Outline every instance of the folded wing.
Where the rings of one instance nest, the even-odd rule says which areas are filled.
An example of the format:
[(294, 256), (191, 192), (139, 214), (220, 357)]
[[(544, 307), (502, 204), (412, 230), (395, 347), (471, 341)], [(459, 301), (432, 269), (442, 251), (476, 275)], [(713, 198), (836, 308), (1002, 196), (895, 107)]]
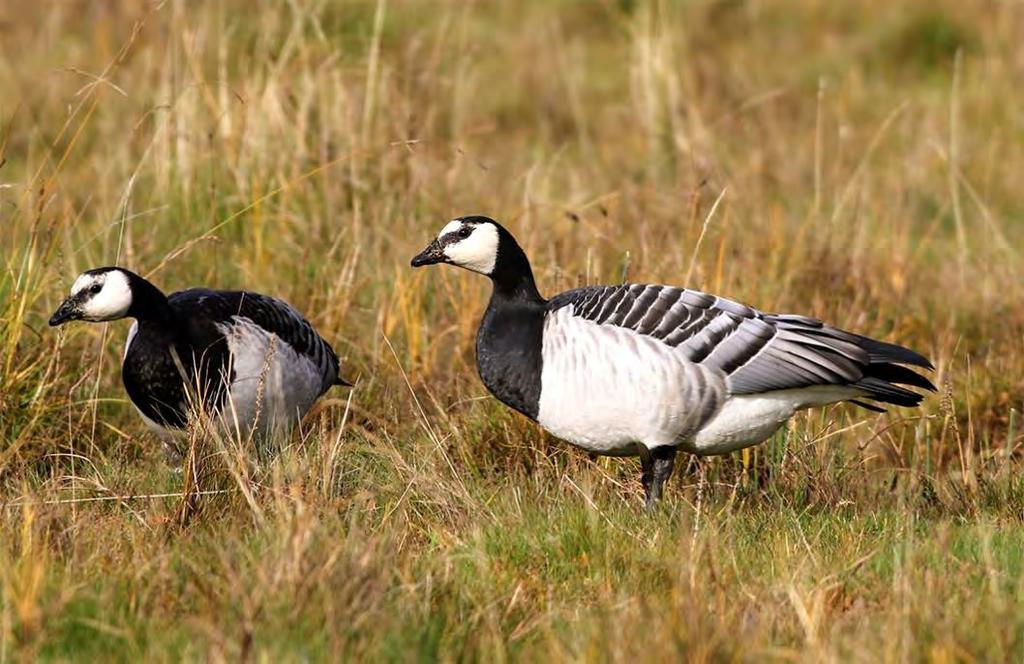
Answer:
[(627, 328), (681, 350), (690, 361), (722, 370), (731, 394), (750, 394), (823, 385), (839, 385), (857, 387), (867, 399), (903, 406), (917, 406), (923, 396), (903, 386), (935, 390), (930, 380), (903, 365), (932, 369), (931, 363), (923, 356), (904, 347), (849, 333), (806, 316), (764, 313), (739, 303), (697, 291), (658, 285), (627, 284), (618, 286), (588, 287), (564, 292), (548, 302), (551, 310), (572, 306), (573, 314), (601, 324)]
[(246, 291), (218, 291), (203, 289), (191, 289), (170, 295), (169, 301), (176, 309), (194, 314), (182, 316), (189, 328), (189, 336), (198, 341), (208, 338), (213, 345), (223, 335), (215, 327), (217, 322), (228, 322), (234, 317), (248, 319), (264, 330), (272, 333), (291, 346), (297, 354), (308, 359), (319, 370), (322, 380), (322, 393), (338, 382), (339, 374), (339, 361), (330, 344), (320, 336), (300, 313), (283, 301), (263, 295)]

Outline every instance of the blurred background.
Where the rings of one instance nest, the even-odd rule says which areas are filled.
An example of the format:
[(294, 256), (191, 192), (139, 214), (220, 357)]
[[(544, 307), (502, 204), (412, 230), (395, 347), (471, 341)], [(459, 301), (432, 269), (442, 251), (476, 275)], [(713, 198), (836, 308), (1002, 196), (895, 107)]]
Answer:
[[(918, 647), (1002, 658), (1019, 651), (1021, 633), (988, 624), (982, 616), (1010, 616), (1024, 545), (1018, 538), (975, 565), (1010, 584), (993, 606), (953, 569), (913, 630), (882, 605), (913, 604), (924, 580), (902, 576), (904, 557), (836, 596), (834, 576), (867, 553), (858, 541), (900, 542), (923, 510), (935, 510), (932, 532), (969, 518), (969, 547), (992, 539), (991, 523), (1024, 514), (1018, 463), (1024, 381), (1024, 4), (1016, 1), (628, 0), (384, 0), (9, 2), (0, 3), (0, 490), (9, 547), (0, 653), (41, 654), (103, 639), (63, 632), (58, 615), (83, 596), (83, 615), (110, 627), (128, 653), (231, 657), (290, 652), (292, 631), (263, 642), (246, 630), (277, 613), (235, 593), (234, 573), (273, 577), (260, 592), (304, 596), (300, 579), (261, 565), (294, 565), (341, 594), (295, 611), (318, 630), (342, 616), (351, 625), (319, 642), (322, 652), (448, 658), (546, 653), (568, 657), (693, 653), (726, 656), (844, 656), (864, 634), (877, 635), (875, 656)], [(801, 313), (919, 350), (935, 361), (938, 392), (919, 410), (876, 415), (847, 406), (808, 413), (764, 447), (691, 466), (675, 484), (676, 516), (637, 525), (633, 463), (589, 460), (489, 399), (474, 373), (473, 338), (490, 289), (485, 280), (451, 269), (411, 271), (407, 261), (452, 217), (476, 213), (500, 219), (525, 246), (546, 295), (587, 282), (654, 281), (703, 289), (768, 310)], [(116, 262), (147, 276), (167, 292), (196, 285), (257, 290), (289, 300), (333, 343), (358, 388), (328, 400), (294, 459), (231, 481), (277, 487), (255, 502), (229, 497), (205, 507), (187, 542), (163, 549), (186, 494), (124, 396), (118, 369), (127, 323), (49, 330), (44, 323), (79, 271)], [(824, 544), (810, 534), (818, 557), (793, 559), (788, 538), (758, 551), (744, 509), (781, 519), (816, 509), (853, 526)], [(741, 562), (730, 581), (706, 577), (699, 551), (735, 550), (786, 562)], [(679, 637), (649, 651), (641, 640), (601, 641), (605, 623), (647, 625)], [(225, 553), (224, 534), (279, 543), (280, 559), (258, 553)], [(544, 560), (603, 559), (600, 574), (562, 579)], [(70, 581), (136, 564), (156, 571), (95, 588)], [(305, 527), (320, 548), (313, 569), (284, 553)], [(149, 633), (151, 618), (165, 627), (194, 604), (200, 616), (164, 641)], [(672, 588), (666, 607), (637, 600), (636, 587)], [(178, 565), (209, 559), (214, 591)], [(167, 490), (177, 497), (138, 505), (111, 497)], [(604, 518), (613, 534), (593, 552), (592, 528)], [(98, 560), (94, 550), (126, 533), (111, 560)], [(642, 540), (655, 573), (625, 553)], [(887, 531), (871, 509), (892, 509), (899, 526)], [(677, 574), (679, 547), (690, 547), (692, 568)], [(962, 625), (942, 622), (951, 602), (960, 604)], [(334, 545), (343, 547), (343, 567), (325, 569)], [(720, 600), (715, 619), (688, 607)], [(704, 500), (723, 521), (700, 524)], [(932, 541), (936, 556), (960, 535)], [(241, 608), (219, 632), (225, 606)]]

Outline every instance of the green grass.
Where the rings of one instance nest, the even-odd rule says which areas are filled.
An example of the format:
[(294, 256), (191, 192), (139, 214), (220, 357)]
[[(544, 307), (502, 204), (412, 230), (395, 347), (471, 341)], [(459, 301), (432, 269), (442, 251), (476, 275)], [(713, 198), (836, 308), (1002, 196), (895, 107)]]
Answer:
[[(1022, 421), (1024, 402), (1024, 265), (1021, 254), (1023, 16), (1015, 3), (740, 1), (387, 2), (318, 0), (68, 4), (0, 6), (0, 647), (0, 660), (488, 660), (653, 661), (694, 660), (1015, 661), (1024, 657)], [(475, 375), (472, 339), (488, 293), (485, 280), (448, 268), (412, 272), (407, 262), (448, 219), (473, 212), (505, 221), (525, 246), (545, 294), (584, 283), (630, 280), (687, 284), (771, 310), (799, 312), (918, 349), (934, 360), (939, 391), (918, 410), (875, 415), (846, 405), (801, 415), (763, 446), (723, 458), (681, 461), (662, 506), (646, 514), (635, 460), (588, 459), (489, 398)], [(357, 388), (332, 392), (282, 457), (259, 465), (202, 440), (198, 482), (172, 471), (125, 397), (118, 370), (127, 323), (49, 329), (46, 320), (80, 270), (113, 263), (129, 266), (169, 291), (199, 284), (268, 292), (293, 302), (335, 346)]]
[[(269, 523), (255, 528), (237, 504), (224, 504), (185, 530), (159, 522), (160, 508), (145, 513), (158, 530), (155, 536), (124, 506), (95, 510), (78, 543), (48, 541), (45, 547), (65, 553), (31, 556), (46, 578), (38, 622), (25, 628), (16, 620), (12, 630), (27, 655), (116, 655), (119, 659), (239, 656), (249, 650), (273, 657), (327, 657), (341, 653), (379, 658), (537, 657), (673, 657), (702, 652), (711, 657), (863, 656), (864, 641), (954, 655), (965, 648), (978, 657), (998, 659), (1021, 651), (1024, 626), (1018, 612), (1024, 539), (1019, 526), (1020, 501), (998, 504), (969, 515), (935, 511), (911, 489), (881, 490), (874, 500), (807, 503), (757, 492), (730, 500), (712, 489), (697, 510), (680, 495), (648, 517), (597, 480), (592, 467), (577, 474), (573, 481), (598, 488), (581, 501), (571, 490), (480, 481), (487, 495), (479, 511), (435, 524), (423, 497), (411, 494), (407, 509), (364, 509), (359, 502), (307, 504), (297, 498), (280, 502)], [(93, 549), (108, 527), (121, 531), (100, 550)], [(865, 489), (860, 476), (855, 487), (839, 487), (854, 495)], [(987, 619), (965, 624), (963, 617), (976, 615)]]

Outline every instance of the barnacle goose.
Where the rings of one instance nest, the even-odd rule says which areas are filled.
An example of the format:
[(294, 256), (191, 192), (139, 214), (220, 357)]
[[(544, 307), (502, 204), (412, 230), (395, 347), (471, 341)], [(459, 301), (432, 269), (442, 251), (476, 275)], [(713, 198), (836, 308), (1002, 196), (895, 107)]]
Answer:
[(179, 440), (198, 407), (231, 436), (252, 437), (263, 452), (275, 437), (285, 437), (313, 403), (333, 385), (348, 385), (339, 378), (339, 360), (331, 347), (293, 307), (280, 300), (257, 293), (194, 288), (165, 295), (149, 281), (121, 267), (104, 267), (86, 271), (74, 281), (69, 295), (48, 321), (51, 327), (73, 320), (108, 321), (129, 317), (136, 319), (129, 331), (122, 363), (122, 379), (128, 395), (148, 427), (161, 438), (169, 461), (180, 459)]
[(476, 335), (477, 369), (484, 385), (499, 400), (533, 420), (554, 435), (597, 455), (640, 456), (648, 507), (660, 498), (663, 484), (671, 474), (678, 449), (703, 456), (728, 453), (765, 441), (799, 409), (846, 401), (881, 411), (862, 399), (902, 406), (918, 406), (923, 396), (900, 385), (935, 390), (928, 379), (901, 364), (933, 369), (928, 359), (909, 349), (841, 330), (805, 316), (765, 313), (739, 303), (699, 291), (662, 285), (630, 284), (576, 288), (546, 299), (538, 292), (527, 256), (510, 233), (494, 220), (479, 215), (453, 219), (411, 263), (413, 267), (447, 262), (490, 277), (494, 290)]

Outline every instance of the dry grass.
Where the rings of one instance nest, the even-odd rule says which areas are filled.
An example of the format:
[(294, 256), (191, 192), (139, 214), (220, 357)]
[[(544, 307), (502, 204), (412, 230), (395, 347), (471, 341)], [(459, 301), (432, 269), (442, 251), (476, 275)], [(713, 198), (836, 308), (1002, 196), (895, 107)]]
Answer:
[[(557, 659), (622, 661), (676, 659), (1008, 660), (1024, 657), (1024, 486), (1019, 477), (1024, 380), (1023, 141), (1024, 8), (1017, 2), (748, 0), (544, 2), (122, 1), (6, 4), (0, 12), (0, 658), (237, 659)], [(631, 280), (687, 283), (768, 309), (802, 312), (920, 349), (935, 360), (940, 391), (919, 410), (876, 415), (845, 407), (809, 413), (760, 449), (686, 467), (657, 515), (642, 515), (634, 462), (586, 459), (486, 397), (473, 368), (472, 339), (488, 293), (486, 281), (449, 269), (412, 272), (407, 261), (451, 216), (480, 212), (504, 220), (525, 244), (546, 293), (584, 282)], [(49, 330), (44, 322), (78, 271), (111, 262), (130, 266), (169, 290), (200, 284), (261, 290), (293, 301), (336, 346), (358, 387), (334, 392), (281, 458), (258, 468), (229, 453), (204, 457), (203, 476), (172, 474), (125, 398), (117, 370), (127, 323)]]

